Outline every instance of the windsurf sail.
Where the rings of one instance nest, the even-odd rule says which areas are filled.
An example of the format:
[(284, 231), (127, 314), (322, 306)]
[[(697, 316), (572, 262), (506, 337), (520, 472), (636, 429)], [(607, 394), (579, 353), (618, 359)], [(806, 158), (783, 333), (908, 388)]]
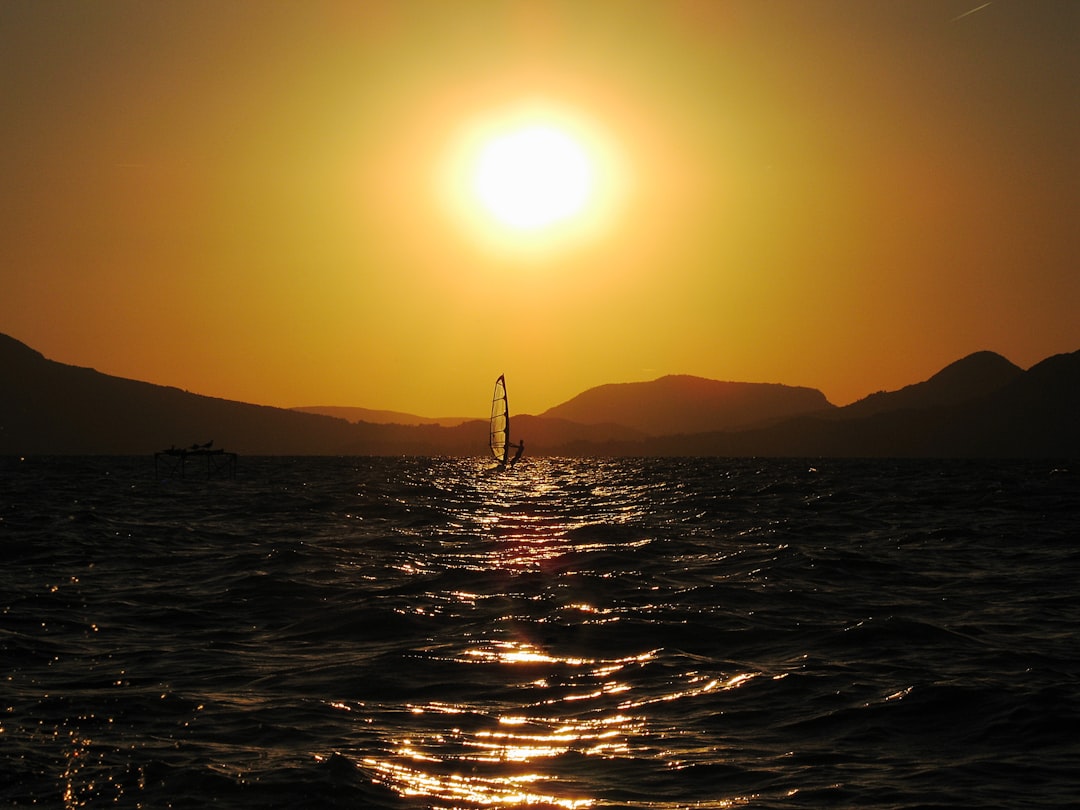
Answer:
[(490, 420), (490, 448), (495, 458), (501, 463), (506, 463), (509, 443), (509, 419), (508, 402), (504, 376), (500, 375), (496, 381), (493, 395)]

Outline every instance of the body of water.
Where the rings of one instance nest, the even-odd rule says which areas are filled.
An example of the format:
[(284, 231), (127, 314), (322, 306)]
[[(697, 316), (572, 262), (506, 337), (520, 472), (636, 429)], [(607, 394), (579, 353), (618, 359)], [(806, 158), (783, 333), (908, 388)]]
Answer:
[(0, 464), (0, 799), (7, 806), (442, 808), (788, 808), (1065, 807), (1080, 804), (1080, 468), (1048, 462), (530, 459), (506, 472), (477, 459), (240, 459), (236, 479), (156, 478), (152, 458), (11, 459)]

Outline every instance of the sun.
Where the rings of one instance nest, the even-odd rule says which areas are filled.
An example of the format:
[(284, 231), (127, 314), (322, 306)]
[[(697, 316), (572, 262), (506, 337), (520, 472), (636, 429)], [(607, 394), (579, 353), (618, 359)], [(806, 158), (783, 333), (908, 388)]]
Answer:
[(630, 159), (621, 138), (596, 115), (583, 113), (579, 106), (532, 97), (509, 102), (462, 109), (456, 124), (448, 128), (431, 176), (435, 201), (462, 244), (500, 262), (508, 259), (516, 266), (554, 268), (555, 261), (611, 246), (632, 198), (633, 186)]
[(482, 145), (477, 156), (472, 177), (472, 190), (483, 209), (499, 224), (513, 231), (526, 232), (541, 231), (579, 216), (587, 209), (595, 184), (594, 168), (584, 147), (564, 130), (546, 124), (531, 124), (516, 128), (493, 137)]

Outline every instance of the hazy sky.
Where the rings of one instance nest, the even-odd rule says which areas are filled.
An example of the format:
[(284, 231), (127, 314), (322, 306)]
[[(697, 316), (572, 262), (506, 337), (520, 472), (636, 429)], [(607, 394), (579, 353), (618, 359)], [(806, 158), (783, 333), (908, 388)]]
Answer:
[[(970, 352), (989, 348), (1026, 367), (1052, 354), (1080, 349), (1080, 3), (1073, 0), (789, 0), (613, 2), (336, 2), (81, 0), (0, 0), (0, 329), (57, 360), (206, 394), (280, 406), (331, 404), (397, 409), (430, 416), (485, 414), (494, 377), (506, 373), (514, 411), (539, 412), (595, 385), (684, 373), (725, 380), (785, 383), (818, 387), (836, 404), (919, 381)], [(532, 115), (555, 125), (587, 153), (595, 185), (582, 214), (547, 231), (517, 236), (485, 215), (470, 186), (471, 157), (481, 144)]]

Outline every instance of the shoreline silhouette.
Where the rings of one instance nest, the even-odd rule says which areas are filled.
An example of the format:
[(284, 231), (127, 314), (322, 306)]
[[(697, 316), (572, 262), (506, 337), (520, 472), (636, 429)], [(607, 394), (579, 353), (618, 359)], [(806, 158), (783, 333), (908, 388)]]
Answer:
[[(684, 376), (667, 376), (649, 382), (600, 385), (538, 415), (515, 416), (517, 428), (530, 436), (530, 455), (606, 456), (1057, 457), (1080, 457), (1080, 352), (1052, 356), (1025, 371), (993, 352), (978, 352), (953, 363), (926, 380), (891, 392), (879, 392), (844, 407), (831, 406), (819, 390), (775, 384), (724, 382)], [(50, 360), (14, 338), (0, 335), (0, 372), (7, 383), (0, 395), (0, 455), (122, 455), (152, 453), (171, 445), (177, 435), (221, 436), (232, 452), (265, 455), (481, 455), (486, 445), (487, 421), (477, 418), (454, 425), (374, 423), (208, 397), (169, 387), (116, 377)], [(209, 450), (210, 442), (189, 449)]]

